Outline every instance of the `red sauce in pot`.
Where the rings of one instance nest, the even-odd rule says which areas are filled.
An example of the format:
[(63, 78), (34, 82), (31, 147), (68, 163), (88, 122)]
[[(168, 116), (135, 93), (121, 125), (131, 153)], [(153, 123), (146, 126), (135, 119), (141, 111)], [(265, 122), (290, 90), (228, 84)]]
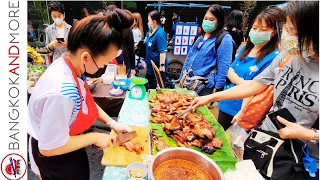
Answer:
[(153, 172), (155, 180), (213, 180), (213, 179), (207, 171), (200, 166), (190, 161), (179, 159), (171, 159), (173, 160), (168, 160), (161, 163)]

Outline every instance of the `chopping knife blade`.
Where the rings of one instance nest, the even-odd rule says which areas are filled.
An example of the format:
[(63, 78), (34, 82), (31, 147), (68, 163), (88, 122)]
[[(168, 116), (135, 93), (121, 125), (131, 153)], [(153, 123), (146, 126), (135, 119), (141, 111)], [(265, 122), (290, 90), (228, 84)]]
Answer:
[(116, 138), (116, 139), (114, 143), (115, 146), (116, 144), (116, 146), (124, 144), (124, 143), (133, 139), (136, 137), (137, 137), (137, 132), (135, 131), (131, 131), (133, 132), (122, 133), (124, 134), (119, 134)]

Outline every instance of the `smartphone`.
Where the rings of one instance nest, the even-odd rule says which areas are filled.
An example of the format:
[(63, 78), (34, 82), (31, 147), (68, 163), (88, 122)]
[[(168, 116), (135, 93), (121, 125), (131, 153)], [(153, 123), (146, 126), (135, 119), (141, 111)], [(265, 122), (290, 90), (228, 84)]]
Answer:
[(57, 38), (57, 41), (60, 43), (64, 42), (64, 38)]
[(279, 116), (287, 120), (287, 121), (295, 123), (296, 121), (296, 120), (292, 114), (291, 114), (287, 108), (282, 108), (284, 109), (281, 109), (275, 112), (273, 112), (269, 114), (268, 115), (269, 119), (271, 120), (278, 130), (279, 130), (285, 127), (285, 125), (284, 125), (278, 121), (276, 117)]

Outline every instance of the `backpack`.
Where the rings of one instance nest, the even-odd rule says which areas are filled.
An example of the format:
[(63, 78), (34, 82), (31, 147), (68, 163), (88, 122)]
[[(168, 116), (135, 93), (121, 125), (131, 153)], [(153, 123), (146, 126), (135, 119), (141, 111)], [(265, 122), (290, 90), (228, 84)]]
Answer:
[[(216, 38), (215, 45), (216, 53), (218, 49), (221, 44), (222, 40), (226, 34), (230, 34), (226, 31), (224, 31)], [(232, 40), (233, 46), (232, 61), (232, 63), (235, 59), (236, 52), (237, 50), (237, 46), (235, 42), (233, 41), (235, 40)]]
[[(216, 38), (215, 45), (215, 49), (217, 53), (219, 47), (221, 44), (222, 40), (226, 34), (230, 34), (226, 31), (224, 31)], [(235, 56), (237, 51), (237, 46), (235, 42), (233, 41), (235, 40), (232, 40), (233, 46), (232, 58), (232, 62), (231, 63), (235, 60)], [(231, 82), (228, 78), (227, 76), (226, 81), (226, 85), (231, 84)], [(221, 88), (216, 90), (216, 92), (223, 91), (224, 89), (224, 87)]]

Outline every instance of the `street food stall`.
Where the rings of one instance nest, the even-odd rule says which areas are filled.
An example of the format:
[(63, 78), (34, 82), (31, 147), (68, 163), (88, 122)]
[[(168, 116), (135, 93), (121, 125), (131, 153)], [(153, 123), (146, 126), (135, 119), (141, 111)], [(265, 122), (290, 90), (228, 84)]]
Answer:
[[(104, 150), (104, 154), (101, 161), (102, 165), (106, 166), (103, 177), (104, 180), (111, 179), (128, 179), (128, 167), (143, 164), (149, 168), (147, 172), (149, 178), (161, 177), (165, 178), (157, 167), (165, 160), (160, 157), (165, 156), (167, 160), (174, 159), (180, 159), (193, 162), (192, 169), (198, 167), (210, 177), (219, 177), (228, 170), (234, 169), (237, 162), (222, 126), (217, 123), (217, 121), (207, 107), (198, 108), (195, 113), (189, 112), (183, 113), (189, 107), (192, 100), (196, 94), (183, 89), (170, 90), (166, 89), (159, 89), (155, 90), (149, 90), (147, 95), (141, 100), (131, 99), (128, 91), (118, 118), (118, 122), (130, 125), (137, 132), (137, 137), (121, 146), (116, 146), (110, 147)], [(192, 159), (184, 159), (178, 155), (170, 156), (175, 153), (183, 153), (185, 157), (192, 156), (199, 158), (201, 162), (196, 161)], [(136, 151), (135, 146), (142, 146), (142, 148)], [(171, 165), (163, 165), (168, 167)], [(204, 166), (205, 163), (208, 167)], [(179, 173), (174, 171), (173, 173)]]
[[(169, 162), (179, 166), (178, 167), (196, 175), (195, 168), (202, 176), (194, 176), (199, 179), (203, 179), (207, 176), (217, 180), (222, 177), (227, 170), (233, 170), (237, 161), (228, 140), (225, 132), (207, 107), (198, 108), (194, 113), (188, 110), (193, 99), (198, 94), (182, 89), (153, 89), (146, 92), (144, 85), (147, 81), (143, 78), (132, 78), (128, 81), (131, 83), (129, 87), (124, 89), (123, 94), (115, 96), (112, 92), (112, 88), (117, 87), (117, 82), (121, 82), (121, 78), (111, 82), (103, 82), (104, 75), (99, 79), (88, 79), (89, 85), (93, 83), (95, 84), (91, 89), (92, 94), (97, 104), (111, 116), (116, 117), (118, 122), (131, 126), (136, 134), (122, 144), (118, 144), (104, 149), (104, 154), (100, 162), (105, 168), (102, 179), (106, 180), (115, 179), (128, 179), (131, 171), (139, 169), (144, 169), (140, 173), (152, 179), (169, 178), (164, 176), (169, 168), (172, 173), (176, 173), (180, 176), (179, 171), (172, 170)], [(35, 72), (44, 70), (40, 69), (30, 70)], [(174, 159), (179, 159), (179, 162), (173, 162)], [(112, 130), (111, 134), (116, 135)]]

